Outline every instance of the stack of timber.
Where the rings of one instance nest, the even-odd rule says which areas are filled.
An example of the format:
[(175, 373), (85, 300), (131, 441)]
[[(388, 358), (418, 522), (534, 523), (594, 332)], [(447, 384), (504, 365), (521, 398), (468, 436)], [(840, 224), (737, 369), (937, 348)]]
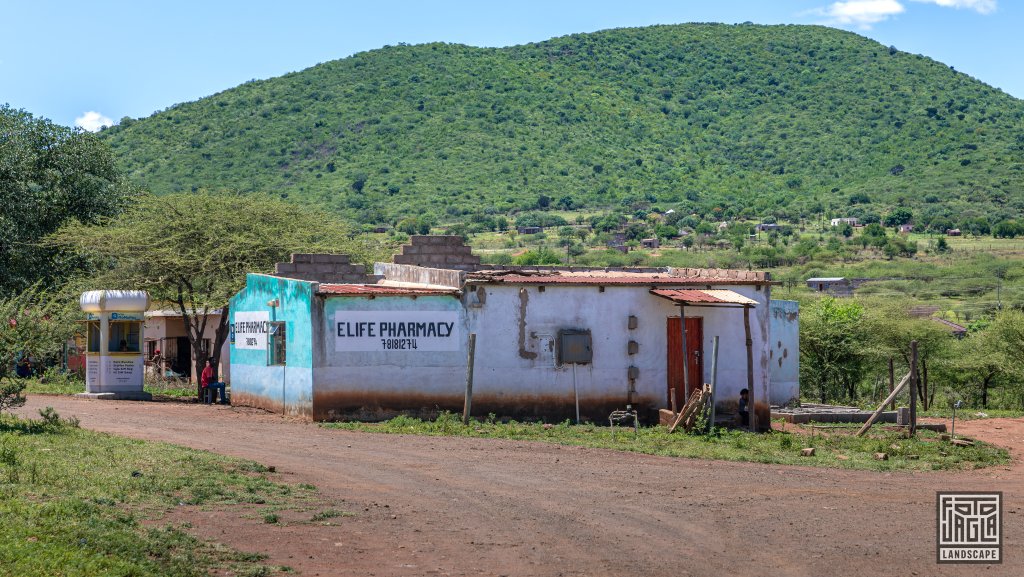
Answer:
[(670, 433), (682, 424), (684, 431), (690, 432), (696, 423), (698, 416), (704, 412), (711, 398), (711, 386), (708, 384), (704, 384), (701, 389), (693, 392), (684, 406), (681, 412), (677, 415), (673, 415), (669, 429)]

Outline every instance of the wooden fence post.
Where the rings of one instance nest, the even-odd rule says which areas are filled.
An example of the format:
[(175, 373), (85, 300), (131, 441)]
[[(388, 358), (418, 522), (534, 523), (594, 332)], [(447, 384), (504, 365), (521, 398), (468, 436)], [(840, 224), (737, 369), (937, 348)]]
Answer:
[(918, 382), (918, 373), (917, 369), (918, 363), (918, 342), (914, 339), (911, 343), (910, 376), (910, 422), (909, 433), (911, 437), (916, 435), (917, 418), (916, 414), (917, 408)]
[[(891, 355), (888, 360), (889, 393), (891, 394), (894, 390), (895, 385), (894, 376), (894, 361)], [(896, 410), (896, 404), (894, 400), (890, 405), (890, 410)]]

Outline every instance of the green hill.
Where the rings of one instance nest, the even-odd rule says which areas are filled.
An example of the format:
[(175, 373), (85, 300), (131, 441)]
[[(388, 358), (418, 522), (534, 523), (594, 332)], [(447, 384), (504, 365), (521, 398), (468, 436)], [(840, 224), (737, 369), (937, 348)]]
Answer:
[(923, 56), (904, 53), (852, 33), (816, 26), (685, 24), (572, 35), (533, 44), (496, 49), (440, 44), (385, 47), (264, 81), (256, 81), (137, 120), (127, 119), (102, 133), (130, 178), (158, 193), (204, 188), (262, 191), (331, 207), (371, 224), (427, 213), (445, 220), (537, 207), (633, 207), (647, 204), (697, 211), (708, 218), (755, 217), (882, 216), (900, 204), (911, 209), (916, 221), (1016, 218), (1024, 209), (1024, 102)]

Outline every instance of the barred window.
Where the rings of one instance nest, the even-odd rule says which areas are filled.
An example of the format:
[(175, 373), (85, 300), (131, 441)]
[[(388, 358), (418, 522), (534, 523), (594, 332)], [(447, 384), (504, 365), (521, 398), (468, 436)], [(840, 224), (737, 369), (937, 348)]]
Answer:
[(268, 365), (286, 365), (286, 326), (285, 322), (270, 322), (268, 328)]

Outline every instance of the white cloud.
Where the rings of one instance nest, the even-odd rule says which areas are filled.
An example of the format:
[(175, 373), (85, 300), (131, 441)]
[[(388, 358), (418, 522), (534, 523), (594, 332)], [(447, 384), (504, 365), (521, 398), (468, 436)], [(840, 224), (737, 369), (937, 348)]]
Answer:
[[(867, 30), (874, 24), (888, 19), (905, 11), (904, 6), (897, 0), (847, 0), (835, 2), (826, 8), (816, 9), (813, 13), (826, 18), (828, 24), (847, 25), (853, 25)], [(941, 2), (946, 2), (955, 0), (934, 0)]]
[(106, 126), (108, 127), (114, 124), (112, 120), (98, 112), (94, 111), (88, 111), (81, 116), (76, 118), (74, 122), (75, 126), (82, 128), (87, 131), (91, 132), (95, 132), (99, 131), (101, 127)]
[(916, 2), (930, 3), (945, 7), (949, 7), (959, 9), (968, 9), (973, 10), (981, 14), (989, 14), (994, 12), (997, 7), (997, 0), (912, 0)]

